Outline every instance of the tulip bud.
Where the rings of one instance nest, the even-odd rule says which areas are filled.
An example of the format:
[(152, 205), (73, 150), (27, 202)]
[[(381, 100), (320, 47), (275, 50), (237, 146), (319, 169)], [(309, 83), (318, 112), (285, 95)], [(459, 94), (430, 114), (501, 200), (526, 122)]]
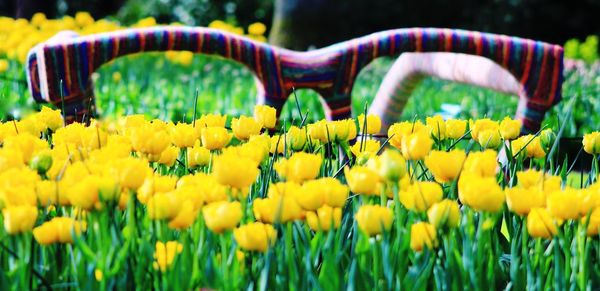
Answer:
[(30, 168), (37, 171), (40, 175), (44, 175), (50, 168), (52, 166), (52, 162), (53, 162), (52, 156), (49, 152), (45, 151), (43, 151), (33, 156), (30, 162)]
[(549, 152), (555, 141), (557, 137), (555, 133), (550, 129), (544, 129), (540, 134), (540, 142), (543, 148), (546, 152)]

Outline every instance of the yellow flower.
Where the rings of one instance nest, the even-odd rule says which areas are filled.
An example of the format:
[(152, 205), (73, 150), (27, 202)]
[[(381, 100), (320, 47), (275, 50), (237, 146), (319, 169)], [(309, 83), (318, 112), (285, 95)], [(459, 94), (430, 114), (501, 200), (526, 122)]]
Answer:
[[(341, 142), (347, 141), (355, 138), (357, 134), (356, 124), (355, 124), (354, 120), (350, 119), (331, 121), (326, 124), (325, 133), (326, 142), (330, 141)], [(329, 137), (329, 139), (326, 138)]]
[(296, 152), (288, 160), (284, 159), (281, 159), (275, 163), (274, 167), (277, 173), (281, 176), (292, 182), (301, 183), (308, 180), (314, 179), (318, 176), (322, 163), (322, 159), (320, 155), (301, 152)]
[(542, 148), (539, 136), (526, 135), (521, 137), (511, 142), (511, 144), (513, 155), (515, 155), (520, 151), (528, 157), (533, 158), (543, 158), (546, 154), (543, 148)]
[(223, 201), (215, 202), (206, 205), (202, 210), (204, 219), (207, 227), (212, 231), (216, 233), (221, 233), (227, 230), (234, 229), (240, 221), (242, 217), (242, 210), (240, 202), (236, 201), (231, 202)]
[(596, 131), (588, 134), (585, 134), (582, 142), (584, 149), (585, 152), (595, 155), (600, 154), (600, 132)]
[(194, 208), (193, 202), (188, 200), (183, 203), (178, 214), (174, 218), (169, 221), (168, 226), (173, 229), (177, 229), (181, 230), (189, 227), (193, 224), (198, 214), (198, 210)]
[(171, 144), (170, 140), (169, 135), (165, 130), (157, 130), (151, 126), (147, 125), (134, 128), (130, 129), (130, 136), (131, 142), (133, 149), (139, 152), (152, 155), (157, 155), (161, 153)]
[(201, 129), (201, 137), (202, 145), (206, 148), (210, 150), (217, 150), (221, 149), (227, 145), (231, 139), (231, 134), (227, 130), (227, 129), (223, 127), (218, 127), (210, 126)]
[(116, 178), (121, 186), (125, 188), (132, 189), (136, 189), (140, 187), (143, 183), (146, 177), (152, 173), (152, 171), (145, 160), (133, 158), (134, 157), (128, 157), (111, 161), (110, 171), (112, 176)]
[(39, 120), (44, 123), (47, 128), (53, 131), (63, 126), (63, 118), (61, 114), (60, 110), (54, 110), (48, 107), (44, 106), (43, 106), (41, 110), (38, 114), (38, 120)]
[[(358, 138), (354, 145), (350, 148), (355, 157), (358, 157), (362, 155), (360, 154), (365, 154), (369, 156), (373, 156), (376, 155), (378, 150), (380, 149), (381, 145), (379, 141), (375, 139), (365, 139), (361, 142), (362, 141)], [(362, 148), (361, 150), (361, 146), (362, 144)]]
[(330, 138), (327, 133), (328, 128), (327, 123), (325, 120), (320, 120), (320, 121), (310, 124), (307, 126), (308, 136), (312, 139), (313, 143), (315, 141), (319, 141), (323, 143), (328, 143)]
[(544, 193), (540, 189), (534, 188), (526, 188), (516, 187), (514, 188), (509, 188), (505, 189), (506, 199), (507, 205), (510, 210), (515, 213), (521, 216), (524, 216), (528, 214), (532, 208), (546, 207), (546, 198)]
[(198, 134), (192, 125), (185, 123), (177, 123), (171, 130), (171, 137), (173, 144), (180, 148), (191, 147), (193, 146), (195, 142), (198, 138)]
[[(31, 168), (35, 170), (40, 174), (44, 174), (51, 168), (53, 160), (50, 150), (41, 150), (36, 154), (32, 157), (29, 164)], [(21, 160), (21, 155), (20, 153), (16, 155), (17, 159)], [(12, 161), (8, 160), (9, 164), (15, 162), (16, 162), (14, 158)]]
[(482, 152), (471, 152), (467, 157), (464, 163), (463, 169), (462, 173), (470, 173), (485, 177), (495, 177), (498, 167), (497, 156), (497, 152), (492, 150), (486, 150)]
[(388, 232), (391, 228), (393, 220), (393, 214), (392, 210), (386, 207), (381, 206), (377, 205), (364, 205), (359, 208), (357, 213), (355, 214), (355, 218), (361, 231), (365, 233), (370, 236), (381, 234), (384, 230)]
[(460, 201), (464, 204), (478, 211), (497, 212), (501, 210), (505, 200), (505, 196), (504, 193), (493, 177), (483, 177), (473, 174), (462, 174), (458, 183), (458, 192)]
[(347, 167), (343, 170), (349, 187), (352, 192), (358, 194), (371, 195), (375, 195), (379, 194), (379, 185), (378, 187), (379, 178), (378, 174), (372, 170), (366, 167), (360, 166), (355, 166), (350, 169)]
[(283, 136), (279, 135), (273, 135), (271, 138), (270, 144), (270, 148), (269, 152), (273, 154), (282, 154), (286, 145)]
[(164, 149), (162, 153), (161, 153), (157, 162), (166, 166), (171, 167), (174, 165), (177, 158), (179, 154), (180, 150), (178, 147), (174, 146), (168, 146), (168, 147)]
[(494, 129), (488, 129), (490, 130), (485, 129), (487, 130), (481, 130), (478, 134), (478, 142), (483, 148), (490, 149), (497, 149), (502, 143), (502, 141), (501, 136), (499, 131)]
[(447, 120), (446, 121), (446, 135), (448, 138), (457, 139), (461, 138), (464, 134), (465, 134), (467, 125), (467, 121), (463, 120), (449, 119)]
[(210, 151), (204, 147), (200, 146), (198, 140), (194, 146), (195, 147), (188, 148), (187, 153), (187, 157), (188, 167), (193, 168), (197, 166), (205, 166), (209, 164), (210, 160)]
[(201, 129), (207, 127), (222, 127), (224, 128), (226, 123), (227, 117), (227, 115), (213, 114), (206, 114), (201, 116), (197, 121), (196, 119), (196, 128)]
[(370, 158), (367, 163), (367, 167), (372, 170), (376, 172), (380, 177), (380, 178), (389, 182), (396, 182), (400, 179), (405, 176), (406, 172), (406, 161), (398, 151), (389, 148), (385, 149), (381, 155)]
[(160, 220), (165, 219), (169, 220), (174, 218), (179, 212), (181, 207), (181, 201), (177, 198), (180, 198), (172, 192), (168, 192), (166, 193), (157, 193), (149, 198), (146, 204), (147, 208), (148, 215), (151, 219)]
[(260, 22), (256, 22), (251, 24), (248, 26), (248, 32), (249, 34), (258, 36), (260, 35), (264, 35), (266, 31), (266, 26), (262, 23)]
[(253, 213), (257, 220), (268, 223), (275, 223), (279, 222), (284, 223), (291, 221), (296, 220), (301, 218), (301, 209), (294, 196), (290, 195), (285, 195), (283, 196), (271, 197), (262, 199), (258, 198), (253, 201)]
[(137, 191), (137, 198), (142, 204), (146, 204), (151, 197), (156, 193), (165, 193), (174, 190), (177, 182), (177, 178), (170, 176), (161, 176), (155, 174), (155, 175), (147, 177)]
[(92, 175), (89, 175), (78, 181), (68, 188), (66, 193), (68, 196), (70, 201), (73, 206), (81, 208), (88, 211), (93, 209), (94, 207), (99, 208), (97, 204), (99, 201), (98, 188), (100, 177)]
[[(366, 134), (377, 134), (380, 132), (381, 128), (382, 121), (381, 120), (377, 115), (368, 114), (366, 118), (367, 123)], [(362, 114), (357, 117), (359, 124), (359, 131), (362, 132), (365, 130), (364, 125), (365, 120), (365, 116), (366, 115)]]
[(269, 247), (274, 245), (277, 238), (276, 232), (273, 226), (269, 224), (264, 224), (260, 222), (255, 222), (243, 225), (237, 228), (233, 232), (234, 238), (238, 245), (243, 249), (248, 251), (252, 251), (265, 252)]
[(419, 181), (409, 186), (408, 189), (399, 193), (399, 197), (400, 201), (407, 209), (419, 211), (425, 211), (434, 204), (442, 200), (443, 195), (443, 191), (440, 185), (434, 182), (424, 181)]
[(466, 157), (465, 151), (461, 150), (453, 150), (449, 152), (443, 151), (437, 151), (433, 150), (424, 160), (426, 166), (432, 173), (435, 178), (435, 180), (441, 183), (446, 183), (455, 180), (459, 175)]
[(422, 251), (426, 246), (429, 250), (437, 246), (437, 236), (435, 228), (432, 224), (425, 222), (414, 223), (411, 227), (411, 232), (410, 245), (413, 250), (417, 252)]
[(328, 190), (323, 188), (324, 185), (323, 180), (310, 180), (312, 181), (307, 181), (302, 185), (301, 190), (297, 192), (295, 196), (298, 203), (301, 207), (305, 210), (313, 211), (321, 207), (324, 203), (325, 193)]
[(155, 261), (153, 264), (154, 269), (160, 269), (161, 272), (165, 272), (173, 263), (177, 255), (183, 251), (183, 245), (175, 241), (169, 241), (165, 243), (159, 241), (156, 242), (154, 256)]
[(271, 129), (275, 127), (277, 119), (277, 113), (275, 108), (265, 105), (256, 105), (254, 108), (254, 118), (261, 127)]
[(421, 131), (427, 128), (418, 120), (414, 122), (406, 122), (408, 121), (403, 122), (395, 123), (389, 127), (388, 132), (389, 143), (398, 149), (401, 149), (404, 138), (409, 135)]
[(587, 215), (581, 219), (583, 224), (587, 223), (588, 224), (587, 229), (587, 235), (590, 236), (597, 236), (599, 232), (600, 228), (600, 207), (596, 207), (591, 213), (589, 216), (589, 220), (588, 221)]
[(469, 123), (470, 123), (471, 133), (472, 139), (478, 141), (480, 140), (479, 133), (487, 130), (491, 130), (493, 132), (499, 132), (499, 126), (498, 122), (490, 120), (491, 119), (485, 118), (483, 119), (479, 119), (475, 121), (470, 120)]
[(439, 115), (434, 115), (436, 116), (426, 118), (426, 125), (429, 130), (431, 136), (432, 136), (438, 140), (441, 140), (445, 139), (446, 133), (446, 124), (442, 117)]
[(247, 140), (253, 135), (258, 135), (261, 129), (261, 125), (252, 118), (246, 116), (242, 116), (239, 118), (233, 118), (231, 124), (232, 130), (235, 137), (241, 140)]
[[(291, 126), (287, 132), (285, 136), (285, 140), (286, 146), (290, 149), (294, 151), (299, 151), (303, 149), (306, 143), (307, 139), (306, 132), (304, 128), (299, 128), (295, 126)], [(283, 146), (283, 140), (280, 141), (281, 146)], [(272, 142), (277, 141), (272, 139)]]
[(342, 214), (341, 208), (333, 208), (329, 206), (325, 205), (316, 210), (316, 212), (310, 211), (306, 213), (306, 220), (310, 228), (315, 231), (324, 231), (326, 232), (332, 229), (337, 229), (340, 225)]
[(16, 234), (32, 230), (38, 215), (38, 211), (35, 206), (27, 205), (21, 205), (19, 206), (13, 206), (5, 208), (2, 211), (4, 222), (4, 228), (8, 234)]
[(9, 68), (9, 64), (8, 60), (4, 59), (0, 59), (0, 73), (2, 73), (6, 72)]
[(522, 124), (521, 120), (514, 120), (508, 117), (506, 117), (501, 121), (500, 126), (500, 133), (503, 139), (506, 140), (512, 140), (518, 137), (519, 136)]
[(557, 234), (557, 223), (552, 218), (548, 210), (544, 208), (532, 208), (529, 213), (527, 217), (527, 229), (529, 234), (534, 238), (550, 238)]
[(213, 174), (218, 182), (223, 185), (231, 186), (231, 187), (239, 189), (247, 188), (256, 181), (256, 179), (259, 174), (259, 170), (256, 162), (248, 158), (238, 156), (231, 153), (224, 153), (214, 158), (213, 169)]
[(455, 200), (446, 199), (434, 204), (428, 209), (427, 213), (429, 222), (437, 228), (441, 228), (445, 226), (452, 228), (459, 225), (460, 212), (458, 204)]
[(48, 144), (36, 137), (28, 133), (21, 133), (21, 134), (14, 136), (7, 137), (4, 141), (3, 147), (9, 150), (20, 151), (22, 155), (24, 162), (28, 163), (34, 155), (41, 151), (48, 150)]
[(56, 217), (51, 220), (33, 229), (33, 234), (36, 241), (42, 245), (52, 244), (57, 242), (62, 243), (73, 243), (73, 235), (79, 235), (86, 227), (85, 222), (80, 222), (68, 217)]
[(546, 201), (547, 208), (550, 214), (554, 217), (563, 220), (572, 219), (576, 219), (579, 217), (580, 201), (580, 196), (574, 189), (568, 188), (563, 191), (555, 191), (551, 193), (547, 196)]
[(409, 160), (420, 160), (424, 158), (430, 151), (433, 144), (433, 141), (426, 131), (421, 131), (405, 136), (402, 140), (402, 153), (405, 158)]
[(579, 210), (580, 216), (585, 217), (596, 208), (600, 206), (600, 191), (591, 187), (590, 188), (586, 188), (578, 190), (578, 194)]

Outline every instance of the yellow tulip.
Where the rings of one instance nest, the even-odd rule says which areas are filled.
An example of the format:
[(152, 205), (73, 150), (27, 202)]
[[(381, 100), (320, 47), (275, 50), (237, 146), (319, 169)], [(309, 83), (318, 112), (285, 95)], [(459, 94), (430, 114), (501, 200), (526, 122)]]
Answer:
[(137, 198), (142, 204), (146, 204), (151, 197), (156, 193), (165, 193), (174, 190), (177, 182), (177, 178), (172, 176), (163, 176), (154, 174), (156, 175), (146, 177), (143, 183), (137, 190)]
[(100, 177), (92, 175), (88, 175), (68, 188), (66, 194), (67, 194), (72, 205), (89, 211), (93, 209), (94, 207), (99, 208), (97, 204), (99, 201), (99, 192), (98, 188)]
[(288, 160), (284, 159), (281, 159), (275, 163), (274, 167), (277, 173), (289, 181), (299, 183), (316, 178), (318, 175), (321, 167), (322, 159), (320, 155), (301, 152), (296, 152)]
[(505, 117), (500, 123), (500, 133), (502, 137), (502, 139), (507, 140), (512, 140), (518, 137), (519, 136), (522, 124), (521, 120), (514, 120), (508, 117)]
[(366, 167), (360, 166), (355, 166), (350, 169), (347, 167), (343, 170), (349, 187), (352, 192), (358, 194), (371, 195), (375, 195), (379, 194), (379, 185), (378, 187), (379, 178), (378, 174), (372, 170)]
[(278, 223), (276, 222), (284, 223), (295, 220), (300, 219), (302, 210), (295, 197), (291, 195), (286, 195), (286, 196), (263, 198), (265, 199), (258, 198), (253, 201), (253, 213), (257, 220), (268, 223)]
[(487, 118), (482, 118), (484, 119), (479, 119), (475, 121), (470, 120), (469, 123), (470, 123), (471, 135), (473, 139), (478, 141), (480, 140), (479, 135), (479, 133), (487, 130), (491, 130), (493, 132), (499, 132), (499, 126), (498, 122), (494, 121), (491, 120)]
[(143, 183), (146, 177), (150, 175), (152, 172), (146, 161), (141, 159), (137, 159), (132, 157), (123, 158), (114, 160), (110, 162), (110, 171), (112, 176), (116, 178), (120, 185), (125, 188), (132, 189), (136, 189), (140, 187)]
[(304, 210), (313, 211), (321, 207), (324, 203), (325, 193), (328, 189), (323, 189), (323, 182), (320, 180), (310, 180), (312, 181), (307, 181), (301, 186), (301, 190), (297, 192), (295, 196), (298, 203)]
[(169, 134), (164, 130), (153, 130), (151, 126), (142, 126), (131, 129), (130, 134), (131, 142), (133, 149), (139, 152), (148, 154), (153, 155), (157, 155), (163, 152), (170, 144)]
[(201, 129), (201, 137), (202, 145), (206, 148), (210, 150), (218, 150), (223, 148), (229, 143), (231, 139), (231, 135), (226, 128), (222, 127), (217, 127), (212, 126), (206, 127)]
[(271, 129), (275, 127), (277, 119), (277, 114), (276, 109), (270, 106), (264, 105), (256, 105), (254, 108), (254, 118), (261, 127)]
[(242, 210), (240, 202), (235, 201), (231, 202), (223, 201), (214, 202), (205, 206), (202, 210), (203, 217), (205, 221), (207, 227), (213, 232), (217, 233), (221, 233), (227, 230), (234, 229), (240, 221), (242, 217)]
[(243, 249), (248, 251), (252, 251), (265, 252), (269, 247), (273, 246), (277, 238), (276, 232), (273, 226), (269, 224), (264, 224), (260, 222), (254, 222), (244, 225), (240, 226), (233, 231), (234, 238), (238, 245)]
[(462, 174), (458, 183), (458, 192), (460, 201), (464, 204), (478, 211), (497, 212), (501, 210), (505, 200), (505, 196), (504, 193), (493, 177), (483, 177), (473, 174)]
[(160, 241), (156, 242), (154, 256), (155, 261), (153, 264), (154, 269), (159, 270), (163, 272), (167, 271), (169, 267), (173, 264), (176, 256), (183, 251), (183, 245), (175, 241), (169, 241), (165, 243)]
[(410, 245), (413, 250), (417, 252), (422, 251), (426, 246), (429, 250), (437, 246), (437, 236), (435, 228), (432, 224), (425, 222), (416, 222), (411, 227), (411, 232)]
[[(381, 119), (376, 115), (368, 114), (366, 117), (366, 134), (377, 134), (380, 132), (382, 123)], [(365, 130), (365, 114), (360, 114), (357, 119), (359, 123), (359, 131), (362, 132)]]
[(174, 165), (177, 158), (179, 154), (180, 150), (178, 147), (174, 146), (169, 146), (162, 152), (161, 152), (158, 160), (156, 161), (160, 164), (167, 165), (165, 166), (171, 167)]
[(63, 123), (63, 118), (60, 110), (54, 110), (48, 107), (44, 106), (43, 106), (41, 110), (38, 114), (39, 118), (38, 120), (39, 120), (44, 123), (47, 128), (53, 131), (55, 131), (59, 128), (63, 126), (64, 122)]
[(211, 156), (210, 157), (210, 152), (207, 148), (200, 146), (199, 142), (197, 141), (194, 146), (195, 147), (188, 148), (187, 153), (187, 157), (188, 167), (193, 168), (199, 166), (205, 166), (209, 164)]
[[(299, 128), (295, 126), (291, 126), (288, 130), (285, 136), (285, 145), (290, 149), (294, 151), (299, 151), (303, 149), (306, 143), (307, 139), (305, 128)], [(280, 141), (282, 147), (283, 145), (283, 140)]]
[(393, 214), (392, 210), (386, 207), (381, 206), (377, 205), (362, 205), (359, 209), (355, 216), (358, 226), (363, 232), (370, 236), (381, 234), (384, 230), (388, 232), (391, 228), (393, 221)]
[(19, 206), (13, 206), (5, 208), (2, 211), (4, 222), (4, 228), (8, 234), (16, 234), (32, 230), (38, 215), (38, 211), (35, 206), (27, 205), (21, 205)]
[(590, 154), (596, 155), (600, 154), (600, 132), (596, 131), (591, 133), (583, 135), (583, 139), (582, 143), (584, 148), (584, 151)]
[(434, 182), (424, 181), (419, 181), (409, 186), (408, 189), (399, 193), (399, 198), (404, 207), (411, 210), (421, 211), (425, 211), (434, 204), (442, 200), (443, 195), (443, 191), (440, 185)]
[(248, 187), (255, 182), (259, 172), (256, 162), (248, 158), (241, 157), (228, 153), (224, 153), (214, 158), (213, 169), (213, 175), (220, 184), (230, 186), (237, 189), (242, 189)]
[(36, 241), (42, 245), (46, 245), (56, 243), (73, 243), (73, 235), (79, 235), (86, 227), (85, 222), (80, 222), (68, 217), (56, 217), (51, 220), (33, 229), (33, 234)]
[(427, 213), (429, 222), (437, 228), (441, 228), (445, 226), (452, 228), (459, 226), (460, 212), (459, 207), (457, 202), (453, 200), (445, 199), (441, 201), (434, 204), (428, 209)]
[(449, 152), (443, 151), (437, 151), (433, 150), (424, 160), (426, 166), (431, 172), (435, 178), (435, 180), (441, 183), (446, 183), (455, 180), (459, 175), (463, 165), (466, 158), (466, 153), (462, 150), (453, 150)]
[(550, 238), (557, 234), (557, 223), (552, 218), (548, 210), (544, 208), (532, 208), (529, 213), (527, 217), (527, 229), (529, 234), (534, 238)]
[(306, 213), (306, 219), (307, 223), (312, 230), (317, 231), (324, 231), (326, 232), (332, 229), (336, 229), (340, 226), (342, 214), (341, 208), (333, 208), (329, 206), (325, 205), (316, 210), (315, 212), (310, 211)]
[(168, 224), (169, 228), (181, 230), (190, 227), (194, 222), (198, 214), (199, 210), (195, 209), (191, 201), (184, 201), (180, 209), (178, 214), (171, 220), (170, 220)]
[(505, 189), (506, 200), (508, 208), (513, 212), (521, 216), (524, 216), (528, 214), (532, 208), (538, 208), (546, 206), (546, 198), (545, 194), (541, 190), (534, 188), (526, 188), (516, 187), (514, 188), (509, 188)]
[(446, 135), (448, 138), (457, 139), (461, 138), (464, 134), (465, 134), (467, 125), (467, 121), (463, 120), (449, 119), (447, 120), (446, 121)]
[(583, 224), (587, 223), (587, 235), (590, 236), (597, 236), (599, 232), (600, 228), (600, 207), (596, 207), (590, 214), (588, 219), (587, 215), (581, 219), (581, 220)]
[[(378, 150), (380, 149), (381, 145), (379, 141), (375, 139), (365, 139), (361, 142), (359, 138), (354, 145), (350, 148), (355, 157), (358, 157), (362, 155), (360, 154), (365, 154), (369, 156), (373, 156), (376, 155)], [(361, 147), (362, 144), (362, 149)]]
[(424, 158), (430, 151), (433, 144), (433, 141), (426, 131), (418, 131), (418, 132), (405, 136), (402, 140), (402, 153), (405, 158), (409, 160), (420, 160)]
[(406, 175), (406, 161), (399, 152), (393, 149), (389, 149), (385, 149), (381, 155), (370, 158), (367, 163), (367, 167), (372, 170), (376, 172), (380, 177), (382, 179), (389, 182), (396, 182)]
[(171, 130), (171, 137), (173, 144), (180, 148), (192, 147), (198, 138), (198, 133), (191, 124), (183, 123), (177, 123)]
[(270, 148), (269, 152), (272, 154), (282, 154), (284, 151), (286, 144), (286, 143), (283, 136), (275, 134), (271, 138), (270, 144)]
[(207, 127), (220, 127), (224, 128), (226, 123), (227, 117), (227, 115), (213, 114), (206, 114), (201, 116), (197, 121), (196, 119), (196, 127), (197, 129), (201, 129)]
[(442, 140), (446, 138), (446, 124), (442, 117), (439, 115), (435, 115), (435, 116), (426, 118), (426, 125), (429, 130), (431, 136), (432, 136), (438, 140)]
[(233, 118), (231, 124), (232, 130), (235, 137), (241, 140), (248, 140), (252, 135), (256, 135), (260, 134), (261, 126), (258, 122), (256, 122), (253, 118), (245, 116), (241, 116), (240, 118)]
[(409, 135), (421, 131), (427, 128), (418, 120), (413, 123), (413, 122), (404, 121), (404, 122), (395, 123), (389, 127), (388, 132), (389, 143), (398, 149), (402, 149), (402, 142), (405, 137)]
[(330, 206), (334, 208), (340, 208), (344, 206), (348, 198), (349, 192), (349, 188), (338, 180), (334, 178), (330, 177), (327, 177), (316, 180), (322, 185), (320, 190), (324, 192), (323, 193), (324, 204)]
[(551, 193), (547, 196), (546, 201), (547, 208), (550, 214), (554, 217), (563, 220), (572, 219), (576, 219), (579, 217), (580, 201), (580, 195), (578, 195), (577, 191), (573, 189), (568, 188), (563, 191), (555, 191)]
[(160, 220), (165, 219), (169, 220), (174, 218), (179, 212), (181, 207), (181, 202), (176, 195), (172, 192), (165, 193), (157, 193), (149, 198), (146, 204), (147, 206), (148, 215), (151, 219)]
[(483, 148), (490, 149), (497, 149), (502, 143), (500, 132), (494, 129), (493, 130), (489, 129), (491, 130), (483, 130), (478, 133), (478, 142)]
[(478, 175), (485, 177), (495, 177), (498, 167), (497, 156), (497, 152), (492, 150), (486, 150), (482, 152), (471, 152), (467, 157), (464, 163), (463, 169), (462, 173), (470, 173)]
[(528, 135), (524, 135), (515, 140), (511, 142), (511, 149), (514, 156), (519, 152), (528, 157), (533, 158), (543, 158), (546, 154), (544, 150), (541, 145), (540, 139), (538, 136)]

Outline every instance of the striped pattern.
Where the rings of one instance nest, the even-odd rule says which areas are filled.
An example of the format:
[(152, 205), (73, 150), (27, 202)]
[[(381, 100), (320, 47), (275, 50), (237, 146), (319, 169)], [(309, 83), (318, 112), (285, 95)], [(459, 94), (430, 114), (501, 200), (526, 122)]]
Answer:
[[(478, 55), (489, 59), (502, 66), (518, 79), (527, 95), (526, 111), (517, 113), (525, 120), (530, 119), (539, 123), (545, 111), (561, 99), (563, 49), (559, 46), (518, 38), (470, 31), (430, 28), (397, 29), (380, 32), (333, 45), (322, 49), (306, 52), (296, 52), (256, 42), (244, 37), (213, 29), (197, 27), (156, 27), (152, 28), (132, 29), (80, 37), (68, 37), (61, 40), (49, 41), (33, 48), (28, 57), (28, 78), (30, 90), (37, 101), (60, 103), (61, 89), (66, 103), (76, 111), (83, 110), (86, 93), (90, 91), (92, 73), (105, 63), (125, 55), (149, 51), (186, 50), (198, 53), (217, 55), (240, 62), (248, 67), (262, 84), (260, 101), (280, 109), (294, 88), (313, 88), (322, 95), (330, 110), (330, 118), (336, 119), (349, 116), (351, 112), (351, 92), (358, 73), (375, 58), (386, 56), (397, 56), (404, 52), (451, 52)], [(73, 115), (78, 112), (66, 112)]]

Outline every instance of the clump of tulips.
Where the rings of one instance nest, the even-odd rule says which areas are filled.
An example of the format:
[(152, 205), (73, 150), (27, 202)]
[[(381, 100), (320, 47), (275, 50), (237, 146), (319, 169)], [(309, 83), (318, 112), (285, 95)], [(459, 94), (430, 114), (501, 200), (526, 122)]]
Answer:
[(550, 149), (557, 136), (549, 129), (528, 135), (521, 135), (521, 122), (513, 119), (445, 120), (438, 116), (393, 124), (382, 138), (380, 118), (366, 114), (354, 119), (279, 126), (274, 108), (257, 105), (253, 115), (233, 118), (218, 114), (205, 114), (189, 123), (149, 120), (143, 115), (126, 115), (113, 122), (97, 120), (65, 125), (60, 111), (46, 108), (21, 120), (0, 123), (0, 222), (0, 267), (0, 289), (43, 288), (67, 284), (74, 288), (125, 288), (188, 289), (204, 287), (232, 290), (248, 287), (273, 288), (443, 289), (513, 287), (519, 289), (562, 287), (590, 289), (600, 280), (598, 269), (600, 214), (600, 185), (597, 181), (600, 137), (597, 131), (583, 137), (583, 151), (594, 156), (595, 166), (579, 184), (569, 182), (569, 169), (552, 163)]

